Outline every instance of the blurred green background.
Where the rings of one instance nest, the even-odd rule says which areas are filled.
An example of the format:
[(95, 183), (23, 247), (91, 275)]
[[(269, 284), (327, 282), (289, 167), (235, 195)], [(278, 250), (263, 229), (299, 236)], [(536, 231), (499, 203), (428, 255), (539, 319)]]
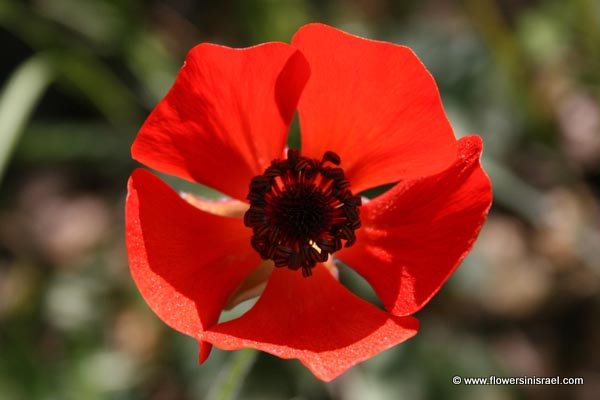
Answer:
[[(364, 363), (328, 385), (317, 380), (296, 361), (283, 361), (265, 354), (259, 355), (242, 385), (240, 399), (597, 399), (600, 388), (600, 4), (597, 0), (473, 0), (387, 1), (383, 0), (211, 1), (173, 0), (0, 0), (0, 399), (205, 399), (224, 378), (235, 354), (215, 350), (206, 365), (198, 366), (196, 341), (167, 329), (144, 304), (129, 276), (123, 237), (123, 204), (127, 177), (135, 166), (128, 149), (142, 121), (169, 88), (188, 49), (202, 41), (242, 47), (270, 40), (288, 41), (299, 25), (318, 20), (363, 36), (410, 45), (434, 75), (456, 134), (480, 133), (485, 141), (484, 164), (493, 181), (496, 202), (472, 254), (432, 302), (419, 313), (421, 331), (415, 338)], [(452, 376), (584, 376), (583, 386), (453, 386)], [(374, 296), (356, 275), (343, 268), (342, 280), (361, 296)]]

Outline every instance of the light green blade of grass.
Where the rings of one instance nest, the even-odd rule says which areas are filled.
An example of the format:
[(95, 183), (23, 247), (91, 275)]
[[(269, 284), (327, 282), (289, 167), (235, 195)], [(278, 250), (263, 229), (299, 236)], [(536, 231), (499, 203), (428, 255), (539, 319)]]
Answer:
[(237, 399), (245, 379), (258, 356), (258, 351), (250, 348), (246, 348), (235, 352), (232, 358), (231, 363), (227, 368), (223, 370), (212, 389), (208, 395), (208, 399), (213, 400), (232, 400)]
[(46, 59), (40, 56), (34, 56), (23, 63), (16, 69), (5, 84), (0, 94), (0, 183), (17, 140), (35, 107), (52, 80), (52, 71)]

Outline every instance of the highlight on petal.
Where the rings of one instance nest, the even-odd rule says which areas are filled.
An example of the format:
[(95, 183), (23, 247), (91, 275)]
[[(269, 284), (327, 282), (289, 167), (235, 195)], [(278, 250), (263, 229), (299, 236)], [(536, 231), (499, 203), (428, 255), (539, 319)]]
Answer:
[[(223, 217), (205, 212), (187, 203), (158, 178), (146, 170), (138, 169), (132, 175), (129, 181), (126, 205), (126, 238), (131, 274), (143, 297), (153, 311), (170, 327), (198, 339), (202, 331), (215, 324), (229, 296), (245, 277), (249, 275), (261, 260), (249, 247), (250, 231), (244, 227), (240, 219)], [(204, 345), (204, 356), (208, 354), (210, 346)]]
[(418, 328), (418, 321), (412, 317), (399, 317), (391, 316), (357, 297), (343, 287), (323, 265), (318, 265), (310, 278), (304, 278), (300, 273), (282, 267), (274, 270), (263, 294), (253, 308), (239, 318), (216, 325), (203, 333), (202, 338), (220, 348), (230, 350), (252, 347), (286, 359), (297, 358), (320, 379), (330, 381), (354, 365), (415, 335)]
[(330, 149), (340, 155), (344, 169), (355, 193), (372, 187), (439, 172), (453, 161), (456, 150), (454, 134), (444, 112), (438, 90), (432, 77), (418, 58), (409, 48), (390, 43), (364, 39), (322, 24), (310, 24), (301, 28), (293, 38), (292, 44), (301, 50), (310, 65), (311, 75), (299, 102), (299, 110), (303, 155), (316, 158)]
[(154, 169), (204, 184), (240, 200), (246, 199), (250, 178), (263, 172), (272, 159), (280, 157), (286, 143), (288, 128), (295, 111), (298, 99), (310, 72), (307, 63), (299, 51), (284, 43), (268, 43), (244, 49), (236, 49), (210, 44), (200, 44), (191, 50), (171, 90), (157, 106), (142, 126), (132, 147), (133, 158)]
[(225, 198), (219, 199), (209, 199), (186, 192), (181, 193), (181, 197), (190, 204), (199, 209), (212, 214), (228, 217), (242, 218), (249, 207), (247, 203), (238, 200)]
[(261, 260), (259, 265), (250, 275), (246, 277), (230, 295), (227, 300), (224, 308), (228, 310), (245, 301), (260, 296), (263, 292), (270, 275), (275, 267), (272, 260)]
[(364, 277), (373, 287), (389, 312), (399, 316), (413, 314), (426, 304), (450, 276), (470, 250), (476, 239), (491, 205), (492, 195), (490, 182), (479, 162), (482, 149), (482, 142), (479, 136), (469, 136), (458, 141), (458, 154), (454, 163), (447, 169), (439, 174), (423, 178), (401, 182), (389, 191), (364, 205), (361, 211), (362, 227), (357, 233), (357, 241), (353, 247), (340, 251), (337, 256)]
[[(242, 282), (229, 297), (225, 306), (226, 309), (230, 309), (245, 301), (259, 296), (263, 293), (270, 275), (275, 267), (275, 265), (272, 260), (262, 260), (259, 266), (246, 278)], [(322, 264), (329, 273), (337, 280), (339, 279), (339, 272), (333, 260), (331, 256)]]

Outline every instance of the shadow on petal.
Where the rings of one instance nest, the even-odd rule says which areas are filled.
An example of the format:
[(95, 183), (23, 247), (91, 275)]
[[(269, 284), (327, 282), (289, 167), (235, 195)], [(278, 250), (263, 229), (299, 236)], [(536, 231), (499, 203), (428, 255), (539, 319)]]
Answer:
[(311, 277), (305, 278), (298, 272), (284, 268), (276, 269), (272, 274), (265, 291), (254, 307), (241, 317), (215, 326), (204, 333), (201, 337), (222, 349), (231, 350), (247, 347), (257, 348), (283, 358), (297, 358), (322, 379), (331, 380), (355, 364), (368, 358), (413, 336), (418, 328), (418, 321), (411, 317), (400, 318), (389, 315), (354, 295), (342, 286), (324, 266), (320, 265), (314, 269)]
[(204, 212), (187, 203), (157, 177), (146, 170), (137, 169), (130, 178), (126, 212), (127, 245), (132, 276), (146, 302), (163, 321), (175, 329), (197, 338), (202, 331), (216, 323), (228, 297), (246, 276), (258, 265), (260, 260), (249, 245), (249, 230), (245, 229), (240, 219), (226, 218)]

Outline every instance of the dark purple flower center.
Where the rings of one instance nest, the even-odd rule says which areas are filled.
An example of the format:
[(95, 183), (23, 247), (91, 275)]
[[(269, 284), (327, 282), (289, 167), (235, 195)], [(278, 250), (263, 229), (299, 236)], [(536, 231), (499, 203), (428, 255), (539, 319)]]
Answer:
[(354, 196), (350, 190), (350, 184), (346, 178), (343, 169), (339, 168), (340, 158), (336, 153), (327, 151), (320, 161), (301, 156), (298, 150), (290, 149), (285, 160), (273, 160), (264, 173), (251, 179), (248, 197), (250, 207), (244, 217), (244, 224), (253, 229), (251, 244), (263, 259), (272, 259), (277, 267), (287, 267), (293, 270), (302, 269), (303, 276), (310, 276), (316, 263), (327, 261), (329, 255), (342, 248), (342, 240), (348, 248), (356, 239), (354, 231), (360, 227), (359, 209), (362, 201), (359, 196)]

